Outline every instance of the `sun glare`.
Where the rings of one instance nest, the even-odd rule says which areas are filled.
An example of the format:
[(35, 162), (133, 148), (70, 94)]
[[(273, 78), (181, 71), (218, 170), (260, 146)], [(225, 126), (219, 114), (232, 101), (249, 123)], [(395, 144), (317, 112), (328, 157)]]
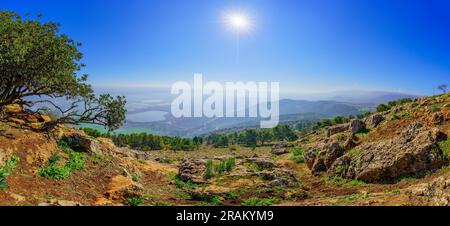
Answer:
[(228, 27), (232, 29), (234, 31), (238, 33), (240, 33), (249, 32), (252, 26), (252, 22), (250, 18), (247, 14), (237, 11), (239, 12), (235, 12), (227, 13), (225, 16), (225, 21)]

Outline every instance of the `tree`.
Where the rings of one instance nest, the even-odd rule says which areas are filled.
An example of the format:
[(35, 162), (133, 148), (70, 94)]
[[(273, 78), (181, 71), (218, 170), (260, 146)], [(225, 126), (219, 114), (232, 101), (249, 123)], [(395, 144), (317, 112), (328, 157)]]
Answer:
[[(78, 49), (81, 45), (59, 31), (59, 25), (53, 22), (43, 23), (37, 20), (24, 19), (14, 12), (0, 11), (0, 74), (1, 78), (0, 89), (0, 108), (13, 103), (17, 103), (28, 108), (29, 111), (56, 111), (59, 117), (51, 122), (46, 123), (42, 129), (50, 129), (61, 123), (73, 124), (88, 123), (102, 125), (111, 131), (120, 127), (125, 119), (125, 97), (114, 98), (107, 94), (96, 97), (90, 85), (86, 84), (87, 76), (79, 73), (84, 66), (81, 62), (82, 54)], [(64, 108), (59, 104), (60, 100), (65, 100)]]
[(262, 146), (264, 146), (266, 142), (268, 142), (273, 141), (273, 137), (274, 138), (272, 130), (266, 129), (262, 130), (261, 129), (258, 133), (258, 138)]
[(447, 91), (448, 85), (446, 84), (442, 84), (438, 86), (439, 91), (440, 90), (445, 94)]

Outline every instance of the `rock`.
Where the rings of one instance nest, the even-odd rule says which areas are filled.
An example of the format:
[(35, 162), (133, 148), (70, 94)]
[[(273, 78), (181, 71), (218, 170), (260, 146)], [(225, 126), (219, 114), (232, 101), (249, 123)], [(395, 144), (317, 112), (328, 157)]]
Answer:
[(384, 116), (382, 115), (384, 114), (375, 114), (371, 116), (366, 120), (366, 122), (367, 126), (371, 128), (375, 128), (378, 127), (379, 124), (385, 120)]
[(257, 175), (258, 176), (265, 180), (270, 181), (270, 185), (272, 186), (285, 187), (297, 187), (299, 186), (298, 181), (294, 175), (289, 171), (280, 169), (275, 169), (277, 170), (273, 170), (269, 171), (267, 170), (260, 172), (258, 172)]
[(413, 196), (418, 197), (423, 199), (426, 205), (437, 206), (450, 206), (450, 179), (443, 176), (428, 183), (421, 184), (413, 186), (407, 189), (407, 193)]
[(75, 151), (91, 153), (98, 153), (102, 152), (100, 145), (100, 142), (94, 139), (81, 134), (73, 134), (73, 135), (65, 137), (65, 139), (70, 142), (68, 143), (73, 143), (78, 144), (78, 147), (72, 147)]
[(327, 168), (325, 162), (325, 158), (323, 157), (327, 154), (326, 153), (325, 151), (322, 151), (316, 158), (314, 162), (314, 163), (311, 168), (312, 174), (316, 176), (322, 174), (320, 173), (326, 172)]
[(250, 158), (246, 160), (248, 161), (247, 162), (251, 164), (255, 164), (259, 167), (258, 168), (263, 170), (266, 169), (271, 169), (276, 167), (277, 166), (275, 162), (269, 159), (261, 158)]
[(346, 150), (350, 150), (357, 146), (357, 144), (354, 140), (354, 137), (350, 137), (344, 142), (343, 149)]
[(338, 142), (334, 142), (329, 145), (328, 150), (326, 153), (325, 160), (324, 158), (324, 163), (327, 169), (334, 163), (334, 161), (343, 155), (344, 155), (344, 151), (340, 146)]
[(198, 159), (183, 159), (179, 166), (179, 175), (180, 179), (186, 182), (191, 181), (197, 183), (204, 183), (205, 181), (203, 177), (203, 175), (206, 169), (206, 165), (207, 161), (206, 160)]
[(293, 147), (289, 142), (285, 141), (281, 141), (277, 143), (271, 148), (274, 149), (283, 149), (291, 147)]
[(341, 125), (337, 125), (329, 128), (327, 132), (327, 137), (330, 137), (335, 134), (347, 131), (349, 129), (349, 125), (347, 124), (343, 124)]
[(436, 125), (440, 125), (441, 124), (445, 121), (445, 117), (443, 113), (441, 112), (437, 112), (432, 115), (431, 122)]
[(51, 120), (53, 119), (49, 116), (44, 114), (40, 114), (40, 121), (45, 123), (53, 121)]
[(315, 162), (317, 155), (317, 151), (318, 153), (317, 149), (312, 149), (308, 150), (305, 154), (304, 159), (305, 157), (305, 161), (309, 169), (313, 169), (312, 168)]
[(60, 206), (64, 207), (79, 206), (83, 206), (82, 204), (77, 202), (64, 200), (56, 200), (52, 199), (42, 203), (39, 203), (38, 206)]
[(286, 149), (273, 149), (271, 153), (275, 155), (281, 155), (289, 153)]
[(10, 104), (12, 105), (7, 105), (3, 107), (3, 111), (9, 114), (14, 114), (23, 113), (24, 110), (22, 106), (18, 104)]
[(128, 198), (136, 197), (140, 197), (142, 195), (143, 187), (135, 182), (131, 179), (122, 175), (118, 175), (112, 178), (107, 191), (104, 195), (111, 200), (124, 200)]
[(367, 182), (376, 182), (382, 180), (391, 180), (409, 174), (416, 174), (424, 171), (437, 169), (443, 166), (447, 162), (442, 158), (443, 152), (438, 147), (437, 142), (446, 139), (446, 135), (435, 128), (429, 128), (417, 123), (411, 125), (398, 136), (388, 140), (374, 142), (361, 145), (355, 149), (347, 153), (342, 157), (336, 160), (330, 168), (329, 173), (333, 175), (338, 175), (348, 179), (355, 179)]
[(26, 125), (26, 122), (24, 120), (16, 118), (11, 117), (7, 119), (8, 121), (18, 125)]
[(365, 124), (362, 120), (356, 119), (355, 119), (350, 122), (349, 130), (350, 130), (352, 134), (356, 134), (360, 132), (361, 130), (365, 129), (366, 125)]

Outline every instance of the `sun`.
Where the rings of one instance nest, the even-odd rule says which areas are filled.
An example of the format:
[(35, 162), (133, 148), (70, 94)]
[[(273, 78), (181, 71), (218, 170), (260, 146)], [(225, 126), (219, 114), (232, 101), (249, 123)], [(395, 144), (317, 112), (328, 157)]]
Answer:
[(252, 27), (252, 21), (249, 15), (241, 11), (237, 11), (233, 12), (230, 12), (225, 14), (225, 24), (235, 32), (239, 34), (249, 32)]

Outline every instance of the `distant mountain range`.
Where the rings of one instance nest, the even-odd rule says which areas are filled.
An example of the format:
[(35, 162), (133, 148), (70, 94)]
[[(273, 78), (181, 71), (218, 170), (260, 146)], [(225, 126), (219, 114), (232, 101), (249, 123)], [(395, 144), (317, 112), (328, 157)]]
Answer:
[[(173, 98), (169, 94), (169, 90), (161, 89), (148, 90), (140, 89), (127, 90), (117, 89), (115, 90), (105, 90), (118, 95), (125, 95), (128, 101), (127, 110), (128, 108), (127, 121), (124, 127), (118, 131), (122, 133), (141, 132), (149, 132), (161, 135), (166, 135), (188, 137), (205, 134), (217, 131), (223, 131), (255, 127), (259, 126), (260, 118), (184, 118), (178, 119), (173, 117), (170, 113), (170, 103)], [(280, 121), (283, 123), (294, 124), (303, 120), (316, 120), (338, 116), (344, 116), (355, 115), (369, 111), (373, 111), (378, 104), (403, 98), (415, 98), (418, 96), (402, 93), (378, 91), (368, 91), (352, 90), (350, 91), (341, 91), (317, 94), (302, 95), (294, 96), (289, 99), (282, 99), (280, 102)]]

